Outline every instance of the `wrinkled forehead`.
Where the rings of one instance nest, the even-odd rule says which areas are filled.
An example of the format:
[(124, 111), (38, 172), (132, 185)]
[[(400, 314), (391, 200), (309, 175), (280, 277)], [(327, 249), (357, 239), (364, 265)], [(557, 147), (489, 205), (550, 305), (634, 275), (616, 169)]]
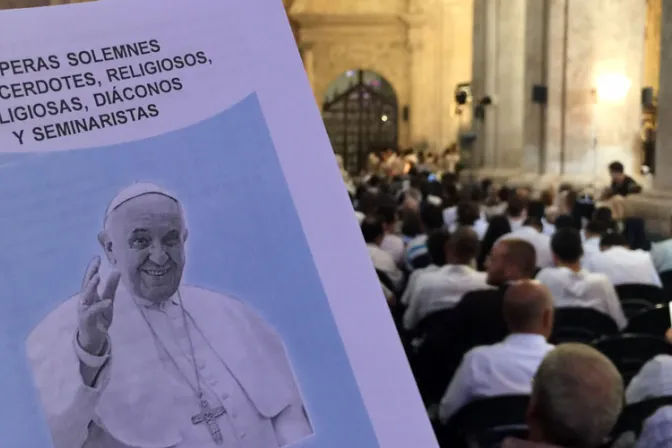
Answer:
[(105, 218), (104, 226), (105, 230), (120, 229), (133, 230), (136, 228), (141, 228), (146, 229), (164, 227), (176, 228), (183, 229), (185, 225), (184, 213), (181, 204), (173, 198), (159, 193), (147, 193), (127, 200), (108, 212)]

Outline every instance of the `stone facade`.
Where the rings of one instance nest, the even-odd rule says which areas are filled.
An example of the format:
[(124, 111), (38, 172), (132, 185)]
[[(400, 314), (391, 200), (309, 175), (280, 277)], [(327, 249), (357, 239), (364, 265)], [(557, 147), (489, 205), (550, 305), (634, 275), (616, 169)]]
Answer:
[(424, 144), (438, 151), (456, 140), (460, 126), (468, 125), (470, 113), (457, 114), (454, 93), (455, 85), (471, 81), (471, 56), (472, 0), (349, 0), (336, 2), (329, 0), (294, 0), (289, 9), (289, 17), (299, 25), (298, 41), (318, 105), (322, 105), (328, 86), (347, 70), (362, 69), (374, 71), (385, 78), (395, 90), (400, 110), (408, 107), (409, 119), (399, 123), (399, 141), (401, 146)]

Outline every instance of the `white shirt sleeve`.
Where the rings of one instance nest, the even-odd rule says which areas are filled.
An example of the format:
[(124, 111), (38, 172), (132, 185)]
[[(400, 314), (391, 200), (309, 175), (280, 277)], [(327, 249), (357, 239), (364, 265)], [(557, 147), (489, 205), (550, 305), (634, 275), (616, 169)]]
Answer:
[(650, 269), (651, 280), (652, 284), (661, 288), (663, 287), (662, 282), (658, 273), (653, 263), (653, 260), (651, 260), (650, 267), (649, 271)]
[(626, 403), (629, 404), (637, 403), (646, 399), (656, 397), (658, 389), (657, 385), (660, 379), (660, 368), (662, 367), (656, 357), (646, 363), (635, 377), (630, 382), (626, 390)]
[(603, 284), (604, 298), (609, 315), (613, 318), (620, 330), (622, 330), (626, 327), (628, 322), (623, 310), (620, 300), (614, 287), (611, 283), (608, 278), (605, 277)]
[(406, 306), (409, 306), (411, 301), (414, 296), (414, 290), (418, 279), (422, 272), (422, 270), (416, 270), (411, 273), (406, 287), (404, 292), (401, 298), (401, 303)]
[(423, 292), (425, 288), (423, 286), (422, 278), (417, 278), (415, 282), (413, 290), (409, 298), (408, 308), (406, 310), (403, 317), (403, 325), (406, 330), (411, 330), (415, 328), (419, 322), (420, 313), (419, 312), (424, 304)]
[(88, 367), (95, 368), (100, 368), (106, 363), (110, 356), (111, 350), (111, 346), (109, 338), (105, 341), (103, 353), (100, 355), (94, 355), (90, 354), (84, 350), (81, 346), (78, 341), (78, 333), (76, 333), (73, 343), (76, 355), (81, 362)]
[(439, 407), (439, 418), (442, 423), (446, 423), (450, 418), (465, 405), (473, 400), (472, 392), (473, 380), (472, 368), (474, 353), (469, 351), (464, 357), (445, 393), (441, 400)]

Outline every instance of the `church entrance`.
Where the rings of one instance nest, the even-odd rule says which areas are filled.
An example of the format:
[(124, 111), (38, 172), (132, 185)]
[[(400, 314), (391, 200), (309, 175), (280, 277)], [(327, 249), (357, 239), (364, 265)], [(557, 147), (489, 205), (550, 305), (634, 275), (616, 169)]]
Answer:
[(389, 82), (375, 72), (363, 70), (349, 70), (341, 75), (329, 85), (323, 106), (323, 118), (334, 152), (342, 156), (345, 169), (352, 174), (357, 174), (365, 167), (369, 152), (397, 146), (398, 137), (398, 110), (396, 93)]

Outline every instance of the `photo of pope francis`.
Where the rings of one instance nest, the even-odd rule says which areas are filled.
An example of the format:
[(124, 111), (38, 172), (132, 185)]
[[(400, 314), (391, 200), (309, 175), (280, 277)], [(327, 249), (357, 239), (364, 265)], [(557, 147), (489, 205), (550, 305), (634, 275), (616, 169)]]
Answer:
[(262, 318), (242, 302), (222, 294), (182, 284), (182, 276), (186, 262), (185, 245), (188, 235), (183, 208), (176, 196), (151, 183), (135, 183), (118, 193), (108, 205), (99, 239), (110, 272), (103, 276), (100, 257), (94, 257), (85, 272), (80, 292), (60, 305), (43, 319), (27, 338), (27, 355), (55, 448), (267, 448), (288, 446), (311, 435), (312, 429), (282, 339)]

